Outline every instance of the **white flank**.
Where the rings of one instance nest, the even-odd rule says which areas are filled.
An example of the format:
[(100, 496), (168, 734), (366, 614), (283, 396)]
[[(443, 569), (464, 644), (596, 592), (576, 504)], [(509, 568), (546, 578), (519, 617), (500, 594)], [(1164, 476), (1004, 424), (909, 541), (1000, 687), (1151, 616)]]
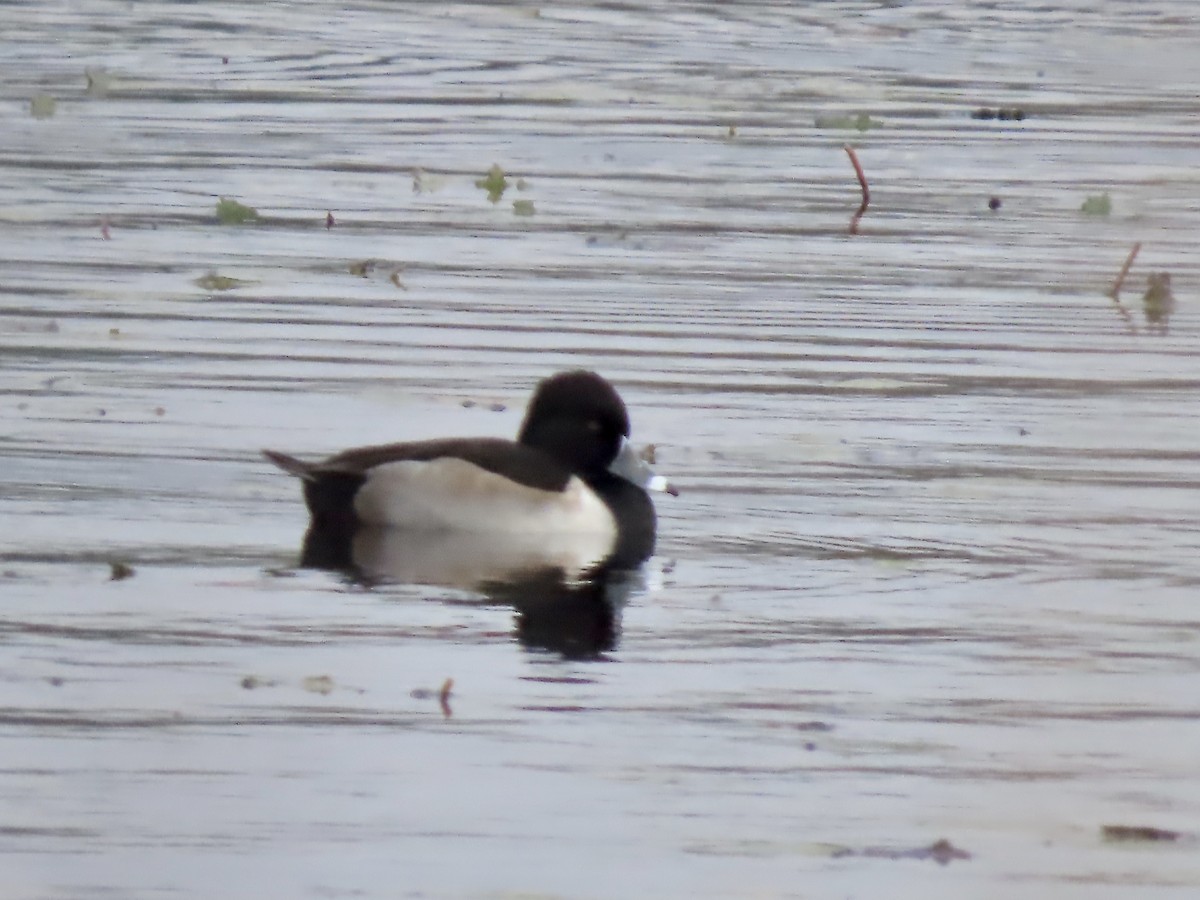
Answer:
[(388, 463), (373, 468), (355, 497), (355, 509), (362, 522), (417, 530), (536, 534), (587, 533), (614, 545), (617, 525), (610, 511), (595, 493), (577, 477), (572, 477), (563, 492), (541, 490), (524, 486), (458, 458), (443, 458), (426, 462), (406, 460)]

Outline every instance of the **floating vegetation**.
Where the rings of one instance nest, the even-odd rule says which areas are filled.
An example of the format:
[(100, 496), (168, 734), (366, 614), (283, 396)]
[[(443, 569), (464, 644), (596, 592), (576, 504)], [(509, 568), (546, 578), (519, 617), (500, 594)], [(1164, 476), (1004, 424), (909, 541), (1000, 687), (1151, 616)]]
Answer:
[(221, 275), (212, 271), (196, 279), (193, 283), (204, 290), (219, 291), (231, 290), (249, 285), (253, 282)]
[(134, 568), (126, 563), (118, 561), (114, 561), (110, 563), (110, 581), (117, 581), (124, 580), (131, 577), (135, 574)]
[(1171, 277), (1168, 272), (1149, 274), (1147, 287), (1143, 296), (1143, 309), (1148, 329), (1159, 334), (1167, 334), (1170, 317), (1175, 309), (1175, 299), (1171, 289)]
[(1080, 210), (1086, 215), (1098, 216), (1102, 217), (1110, 215), (1112, 207), (1110, 195), (1107, 192), (1100, 195), (1089, 196), (1083, 203)]
[(90, 67), (85, 69), (86, 87), (86, 94), (90, 97), (105, 97), (113, 86), (113, 76), (101, 67)]
[(535, 206), (533, 200), (515, 200), (513, 203), (513, 211), (516, 216), (533, 216), (535, 213)]
[(432, 193), (440, 189), (445, 185), (445, 180), (443, 177), (431, 175), (421, 168), (417, 167), (412, 170), (412, 190), (413, 194)]
[(327, 210), (327, 214), (325, 222), (325, 226), (328, 231), (333, 228), (335, 224), (335, 220), (332, 212)]
[(988, 205), (989, 210), (994, 212), (999, 210), (1002, 205), (1002, 199), (998, 196), (993, 196), (989, 198)]
[(900, 860), (905, 859), (932, 860), (943, 866), (954, 860), (968, 860), (972, 858), (971, 853), (956, 847), (948, 839), (941, 839), (928, 846), (909, 849), (900, 849), (885, 847), (868, 847), (860, 849), (846, 848), (839, 848), (831, 854), (833, 858), (859, 857)]
[(307, 676), (302, 681), (303, 689), (310, 692), (325, 695), (331, 694), (335, 687), (333, 679), (329, 675)]
[(883, 126), (881, 120), (872, 118), (868, 113), (859, 113), (855, 115), (846, 114), (818, 116), (813, 120), (816, 127), (821, 129), (836, 130), (856, 130), (862, 132)]
[(1022, 121), (1027, 117), (1026, 111), (1017, 107), (1009, 108), (1002, 107), (998, 108), (982, 107), (971, 112), (971, 118), (979, 120)]
[(484, 189), (487, 193), (489, 201), (497, 203), (509, 186), (509, 182), (502, 168), (497, 164), (493, 164), (484, 178), (476, 180), (475, 186)]
[(259, 215), (255, 208), (244, 205), (233, 199), (221, 197), (216, 204), (216, 213), (219, 223), (225, 225), (239, 225), (258, 221)]
[(1101, 829), (1103, 840), (1110, 842), (1174, 842), (1180, 840), (1183, 836), (1180, 832), (1166, 829), (1144, 826), (1104, 825)]
[(37, 94), (32, 97), (30, 103), (30, 111), (32, 116), (36, 119), (45, 119), (55, 116), (57, 102), (53, 96), (46, 94)]

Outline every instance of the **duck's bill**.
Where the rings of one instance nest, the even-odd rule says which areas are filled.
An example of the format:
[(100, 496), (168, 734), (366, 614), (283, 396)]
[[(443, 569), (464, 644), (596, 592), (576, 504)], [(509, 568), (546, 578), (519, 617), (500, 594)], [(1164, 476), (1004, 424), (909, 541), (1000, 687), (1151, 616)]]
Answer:
[(677, 497), (679, 492), (664, 476), (656, 474), (650, 466), (641, 457), (628, 440), (623, 440), (618, 456), (610, 466), (609, 471), (629, 481), (645, 490), (663, 492)]

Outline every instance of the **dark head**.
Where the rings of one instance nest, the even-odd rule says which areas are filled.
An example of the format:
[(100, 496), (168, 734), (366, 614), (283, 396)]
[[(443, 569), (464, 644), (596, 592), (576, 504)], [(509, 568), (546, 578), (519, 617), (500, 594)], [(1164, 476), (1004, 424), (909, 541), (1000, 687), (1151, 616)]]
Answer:
[(625, 405), (613, 387), (599, 375), (589, 371), (577, 370), (555, 375), (540, 382), (530, 402), (518, 436), (519, 443), (539, 449), (560, 461), (571, 470), (585, 476), (597, 476), (604, 472), (617, 456), (624, 438), (629, 436), (630, 424)]

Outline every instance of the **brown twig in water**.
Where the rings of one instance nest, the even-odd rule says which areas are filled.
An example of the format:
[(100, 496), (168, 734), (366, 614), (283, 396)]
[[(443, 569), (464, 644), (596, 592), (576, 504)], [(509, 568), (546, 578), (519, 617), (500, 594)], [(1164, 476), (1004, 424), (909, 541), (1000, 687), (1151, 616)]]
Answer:
[(857, 234), (859, 221), (868, 208), (870, 199), (869, 186), (863, 169), (853, 147), (845, 143), (844, 149), (850, 159), (859, 182), (862, 194), (862, 201), (859, 208), (852, 218), (849, 228), (849, 234)]
[(447, 678), (442, 685), (438, 695), (440, 705), (443, 716), (448, 719), (452, 716), (452, 711), (449, 703), (449, 699), (451, 695), (454, 681), (453, 678)]
[(1115, 297), (1110, 297), (1118, 313), (1124, 321), (1130, 334), (1138, 334), (1138, 327), (1132, 315), (1126, 307)]
[(1124, 264), (1120, 270), (1109, 292), (1109, 296), (1115, 301), (1119, 301), (1119, 293), (1131, 267), (1141, 248), (1141, 243), (1137, 242), (1133, 246)]

